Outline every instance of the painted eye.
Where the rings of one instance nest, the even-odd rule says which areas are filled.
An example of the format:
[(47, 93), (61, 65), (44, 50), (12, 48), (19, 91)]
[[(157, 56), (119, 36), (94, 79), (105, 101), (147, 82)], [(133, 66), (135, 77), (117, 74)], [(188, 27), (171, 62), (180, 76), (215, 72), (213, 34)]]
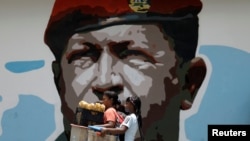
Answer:
[(120, 59), (124, 60), (137, 59), (145, 62), (149, 62), (154, 63), (156, 62), (154, 58), (150, 55), (144, 51), (139, 48), (140, 47), (133, 49), (129, 49), (129, 45), (130, 43), (129, 41), (125, 41), (125, 42), (114, 43), (110, 43), (109, 46), (111, 46), (111, 50), (113, 53), (114, 54)]
[(78, 50), (75, 50), (70, 53), (67, 58), (69, 64), (73, 62), (73, 61), (80, 60), (84, 58), (86, 59), (84, 60), (89, 59), (90, 59), (94, 62), (96, 62), (99, 58), (102, 51), (102, 49), (96, 45), (93, 44), (88, 42), (86, 42), (82, 44), (83, 46), (83, 48)]

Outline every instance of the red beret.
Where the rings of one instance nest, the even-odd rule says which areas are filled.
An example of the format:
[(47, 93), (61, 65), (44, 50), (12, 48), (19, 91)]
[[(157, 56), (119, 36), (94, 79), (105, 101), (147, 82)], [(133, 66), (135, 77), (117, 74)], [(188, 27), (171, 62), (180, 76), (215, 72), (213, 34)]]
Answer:
[[(54, 6), (51, 14), (50, 23), (59, 20), (65, 16), (66, 15), (72, 12), (77, 10), (81, 11), (81, 13), (85, 15), (89, 15), (102, 18), (109, 17), (114, 17), (114, 16), (145, 12), (146, 13), (154, 13), (164, 15), (172, 15), (177, 14), (181, 12), (186, 14), (188, 13), (197, 14), (201, 11), (202, 4), (200, 0), (55, 0)], [(137, 10), (133, 10), (133, 7), (138, 9), (139, 8), (145, 6), (144, 11)]]
[[(174, 13), (179, 10), (189, 7), (195, 7), (200, 11), (202, 5), (200, 0), (151, 0), (148, 2), (146, 2), (150, 0), (98, 0), (56, 0), (54, 4), (53, 10), (51, 16), (55, 16), (59, 14), (60, 12), (64, 12), (71, 11), (76, 9), (80, 9), (86, 14), (96, 15), (101, 16), (108, 16), (117, 15), (134, 12), (130, 7), (131, 3), (134, 1), (146, 1), (143, 3), (147, 3), (150, 7), (147, 12), (154, 12), (162, 14), (170, 14)], [(105, 11), (98, 11), (99, 8), (101, 8)], [(88, 9), (83, 9), (83, 8), (87, 8)]]
[[(99, 28), (110, 25), (128, 23), (140, 21), (144, 22), (151, 21), (155, 22), (167, 20), (171, 19), (178, 20), (189, 16), (196, 18), (202, 7), (202, 4), (200, 0), (55, 0), (55, 1), (46, 31), (45, 32), (45, 42), (56, 56), (60, 56), (62, 48), (67, 41), (66, 41), (73, 33), (88, 30)], [(187, 32), (197, 32), (196, 28), (196, 24), (190, 23)], [(179, 27), (181, 26), (173, 23), (171, 28), (165, 29), (173, 33), (177, 32), (173, 30), (173, 25), (177, 27), (174, 29), (185, 29)], [(110, 22), (109, 18), (117, 19)], [(195, 34), (192, 40), (197, 38)], [(196, 42), (191, 46), (195, 46)], [(185, 34), (180, 34), (181, 36)]]

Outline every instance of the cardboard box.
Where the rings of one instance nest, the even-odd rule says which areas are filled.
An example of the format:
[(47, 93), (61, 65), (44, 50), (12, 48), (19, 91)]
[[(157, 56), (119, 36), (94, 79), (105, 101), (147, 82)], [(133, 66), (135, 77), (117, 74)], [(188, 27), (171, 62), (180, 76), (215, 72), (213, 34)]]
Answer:
[(98, 135), (97, 132), (96, 132), (92, 130), (88, 130), (88, 141), (118, 141), (118, 136), (110, 135), (107, 134), (104, 136), (103, 137)]
[(75, 124), (71, 124), (71, 130), (70, 141), (87, 141), (88, 139), (88, 127), (76, 125)]

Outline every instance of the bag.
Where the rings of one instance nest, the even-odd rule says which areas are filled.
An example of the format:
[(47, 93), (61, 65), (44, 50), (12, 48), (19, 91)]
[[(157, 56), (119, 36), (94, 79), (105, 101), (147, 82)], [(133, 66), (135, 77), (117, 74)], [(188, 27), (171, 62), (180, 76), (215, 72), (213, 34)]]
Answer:
[(116, 111), (116, 127), (120, 127), (121, 124), (124, 120), (126, 116), (125, 114), (119, 111)]
[[(124, 120), (126, 116), (127, 115), (122, 112), (118, 111), (116, 113), (116, 118), (117, 116), (116, 121), (116, 127), (118, 127), (118, 129)], [(125, 134), (120, 134), (119, 137), (119, 141), (124, 141)]]

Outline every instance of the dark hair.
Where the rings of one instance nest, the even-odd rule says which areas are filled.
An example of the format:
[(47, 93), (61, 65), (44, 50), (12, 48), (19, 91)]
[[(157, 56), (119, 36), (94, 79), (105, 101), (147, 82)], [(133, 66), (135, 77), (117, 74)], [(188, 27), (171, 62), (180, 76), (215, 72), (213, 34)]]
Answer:
[(126, 100), (126, 102), (130, 102), (134, 105), (136, 117), (137, 117), (138, 124), (141, 138), (142, 141), (144, 140), (143, 134), (141, 128), (142, 130), (142, 123), (141, 108), (141, 101), (139, 97), (137, 96), (130, 96), (132, 97), (128, 97)]
[(105, 94), (108, 98), (113, 100), (113, 104), (111, 105), (116, 106), (118, 103), (119, 105), (118, 95), (119, 94), (114, 91), (105, 91), (103, 94), (104, 96)]
[(134, 105), (135, 111), (136, 116), (137, 116), (139, 127), (142, 127), (141, 112), (141, 101), (139, 97), (135, 96), (130, 96), (132, 97), (128, 97), (126, 100), (126, 102), (130, 102)]

